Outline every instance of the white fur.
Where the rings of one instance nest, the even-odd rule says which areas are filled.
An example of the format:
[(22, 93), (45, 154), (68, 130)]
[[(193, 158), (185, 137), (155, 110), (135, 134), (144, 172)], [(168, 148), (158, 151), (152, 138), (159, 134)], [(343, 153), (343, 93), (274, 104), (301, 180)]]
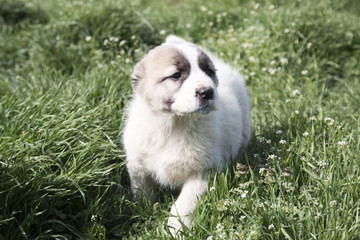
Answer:
[[(251, 131), (249, 100), (242, 76), (235, 70), (221, 60), (206, 52), (214, 64), (218, 81), (218, 87), (199, 67), (197, 61), (199, 47), (178, 37), (170, 36), (164, 44), (173, 46), (182, 52), (191, 64), (191, 73), (174, 97), (173, 113), (155, 111), (150, 107), (145, 98), (136, 92), (128, 107), (128, 117), (124, 133), (124, 140), (127, 156), (127, 166), (131, 180), (131, 187), (135, 198), (139, 197), (142, 192), (147, 198), (155, 201), (157, 197), (152, 188), (157, 184), (173, 188), (182, 187), (181, 193), (171, 209), (171, 216), (168, 222), (169, 226), (173, 228), (173, 233), (181, 228), (178, 216), (184, 224), (189, 226), (191, 222), (191, 217), (196, 205), (197, 198), (206, 192), (208, 171), (212, 169), (223, 171), (230, 158), (235, 158), (248, 143)], [(194, 97), (194, 89), (200, 86), (215, 88), (216, 110), (206, 114), (194, 113), (199, 106), (197, 101)]]

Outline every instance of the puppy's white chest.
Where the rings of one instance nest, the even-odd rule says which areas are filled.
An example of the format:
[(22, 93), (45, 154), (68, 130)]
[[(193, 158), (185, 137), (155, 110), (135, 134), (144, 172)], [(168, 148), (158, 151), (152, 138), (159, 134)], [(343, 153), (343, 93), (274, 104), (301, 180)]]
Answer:
[(162, 185), (169, 185), (174, 187), (183, 185), (186, 180), (191, 175), (197, 172), (201, 172), (213, 167), (212, 165), (213, 160), (210, 146), (207, 146), (206, 142), (202, 141), (202, 142), (190, 135), (186, 135), (176, 136), (176, 134), (171, 136), (171, 138), (165, 139), (157, 139), (160, 141), (154, 141), (154, 139), (150, 142), (144, 150), (149, 152), (150, 149), (151, 154), (145, 154), (148, 156), (143, 159), (143, 164)]

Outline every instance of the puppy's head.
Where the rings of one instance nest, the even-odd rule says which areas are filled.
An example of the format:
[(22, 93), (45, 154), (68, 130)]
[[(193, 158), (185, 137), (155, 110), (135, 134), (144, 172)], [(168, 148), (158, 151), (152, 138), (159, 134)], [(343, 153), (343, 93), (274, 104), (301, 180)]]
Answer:
[(193, 113), (206, 114), (210, 112), (216, 108), (217, 93), (216, 89), (218, 82), (214, 66), (207, 54), (195, 45), (177, 37), (170, 36), (165, 43), (151, 50), (134, 68), (132, 79), (132, 86), (135, 93), (141, 95), (154, 111), (171, 113), (178, 115), (185, 115)]

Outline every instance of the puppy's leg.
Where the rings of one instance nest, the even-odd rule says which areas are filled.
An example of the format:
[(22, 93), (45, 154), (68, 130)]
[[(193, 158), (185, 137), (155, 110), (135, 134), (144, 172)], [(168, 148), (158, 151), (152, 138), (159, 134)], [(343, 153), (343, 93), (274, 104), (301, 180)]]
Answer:
[(181, 221), (187, 226), (190, 226), (194, 209), (195, 209), (198, 197), (206, 193), (207, 189), (208, 179), (208, 173), (206, 172), (204, 173), (200, 173), (196, 175), (191, 176), (185, 183), (182, 188), (181, 192), (178, 198), (171, 208), (170, 217), (168, 221), (168, 226), (170, 226), (170, 230), (173, 235), (181, 228), (181, 224), (178, 219), (178, 215)]
[(149, 201), (153, 202), (155, 202), (158, 200), (157, 195), (155, 191), (156, 189), (156, 184), (153, 179), (145, 169), (141, 166), (137, 164), (129, 163), (127, 164), (127, 168), (130, 176), (131, 188), (132, 194), (135, 201), (138, 200), (143, 194)]

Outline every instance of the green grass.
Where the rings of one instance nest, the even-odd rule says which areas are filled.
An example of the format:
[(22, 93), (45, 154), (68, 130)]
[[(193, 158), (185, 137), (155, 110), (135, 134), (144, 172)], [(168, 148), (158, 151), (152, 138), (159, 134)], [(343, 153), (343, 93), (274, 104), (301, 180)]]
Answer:
[(186, 239), (357, 239), (360, 235), (360, 53), (360, 5), (358, 1), (311, 0), (211, 1), (204, 3), (188, 0), (160, 1), (81, 1), (0, 0), (0, 239), (168, 239), (167, 217), (176, 193), (161, 189), (162, 202), (151, 205), (143, 199), (137, 203), (132, 202), (121, 137), (124, 120), (124, 109), (131, 93), (130, 78), (132, 67), (150, 49), (163, 41), (167, 34), (176, 34), (206, 47), (240, 70), (245, 76), (251, 97), (253, 128), (252, 139), (243, 160), (239, 159), (236, 168), (209, 178), (209, 193), (201, 199), (195, 213), (193, 226), (182, 233)]

